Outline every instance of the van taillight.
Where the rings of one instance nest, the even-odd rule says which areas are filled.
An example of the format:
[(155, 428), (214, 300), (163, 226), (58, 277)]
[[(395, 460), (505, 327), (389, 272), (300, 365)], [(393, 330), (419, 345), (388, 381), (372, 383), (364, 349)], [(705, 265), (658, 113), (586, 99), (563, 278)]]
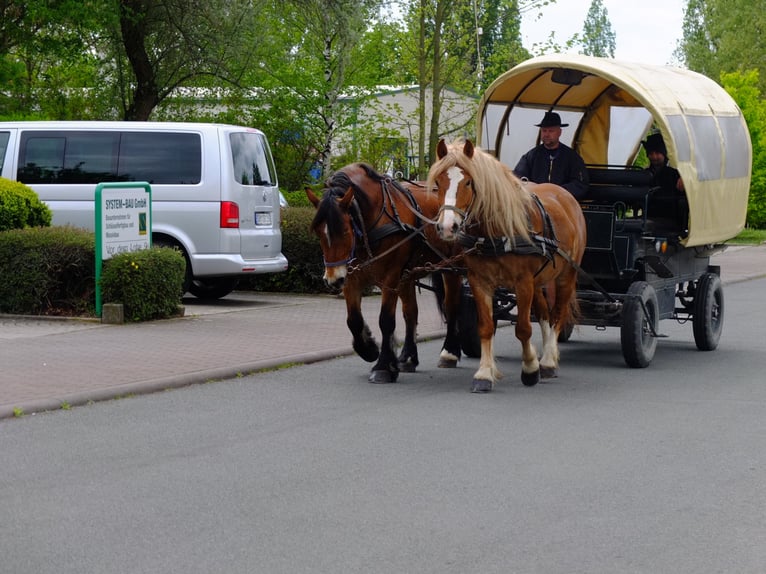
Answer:
[(221, 202), (220, 219), (220, 228), (239, 228), (239, 208), (237, 204), (233, 202)]

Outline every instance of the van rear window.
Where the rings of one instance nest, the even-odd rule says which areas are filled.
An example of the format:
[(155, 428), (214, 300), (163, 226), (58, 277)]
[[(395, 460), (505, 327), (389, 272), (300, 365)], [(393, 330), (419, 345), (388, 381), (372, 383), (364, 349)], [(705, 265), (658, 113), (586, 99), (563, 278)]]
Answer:
[(31, 131), (22, 133), (17, 180), (24, 183), (93, 184), (112, 181), (146, 181), (152, 184), (198, 184), (201, 180), (201, 139), (199, 134), (187, 133), (143, 132), (116, 132)]
[(234, 176), (239, 184), (254, 186), (277, 186), (276, 172), (267, 141), (263, 135), (255, 132), (237, 132), (230, 134), (230, 140), (234, 170)]

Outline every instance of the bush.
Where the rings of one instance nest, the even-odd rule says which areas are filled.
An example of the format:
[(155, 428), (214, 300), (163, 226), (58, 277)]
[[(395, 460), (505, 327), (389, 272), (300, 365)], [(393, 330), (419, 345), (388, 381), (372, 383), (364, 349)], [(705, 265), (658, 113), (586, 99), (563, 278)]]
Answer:
[(47, 205), (40, 200), (34, 190), (23, 184), (0, 177), (0, 232), (12, 229), (21, 229), (29, 227), (45, 227), (50, 226), (52, 215)]
[[(304, 190), (302, 189), (298, 191), (284, 191), (282, 192), (288, 203), (290, 207), (312, 207), (312, 206)], [(318, 194), (316, 195), (321, 195), (321, 192), (314, 192)]]
[(259, 275), (240, 280), (239, 288), (261, 291), (312, 293), (326, 293), (327, 289), (323, 282), (324, 267), (322, 253), (318, 239), (308, 230), (316, 210), (312, 207), (291, 207), (282, 211), (282, 252), (288, 260), (289, 266), (287, 271), (280, 273)]
[(183, 255), (175, 249), (164, 247), (155, 248), (119, 254), (104, 262), (101, 278), (102, 300), (108, 303), (122, 303), (125, 320), (135, 322), (172, 317), (176, 315), (183, 295), (183, 285), (185, 270), (185, 261)]
[(75, 315), (93, 311), (95, 300), (95, 269), (94, 236), (92, 232), (67, 226), (18, 229), (0, 232), (0, 312), (21, 314)]

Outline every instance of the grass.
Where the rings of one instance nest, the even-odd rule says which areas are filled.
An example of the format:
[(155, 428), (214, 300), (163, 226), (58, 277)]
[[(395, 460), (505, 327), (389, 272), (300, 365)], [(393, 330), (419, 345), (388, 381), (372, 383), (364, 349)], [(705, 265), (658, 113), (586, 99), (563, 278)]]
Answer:
[(766, 242), (766, 230), (758, 229), (745, 229), (737, 236), (726, 243), (740, 245), (759, 245)]

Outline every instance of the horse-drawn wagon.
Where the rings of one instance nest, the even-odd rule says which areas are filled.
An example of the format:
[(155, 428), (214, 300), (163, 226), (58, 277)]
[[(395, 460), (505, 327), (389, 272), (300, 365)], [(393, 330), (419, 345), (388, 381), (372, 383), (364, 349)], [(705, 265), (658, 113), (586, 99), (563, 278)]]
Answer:
[[(588, 193), (580, 202), (587, 224), (587, 243), (578, 278), (579, 325), (620, 328), (623, 357), (630, 367), (646, 367), (652, 360), (660, 334), (658, 321), (668, 319), (691, 322), (695, 344), (701, 350), (716, 349), (723, 324), (724, 300), (719, 268), (710, 264), (710, 256), (744, 228), (752, 162), (751, 142), (746, 124), (739, 107), (720, 86), (708, 78), (687, 70), (575, 55), (556, 55), (531, 58), (497, 78), (482, 97), (477, 116), (477, 144), (512, 169), (522, 154), (538, 143), (539, 131), (535, 126), (544, 112), (555, 111), (568, 126), (560, 140), (578, 151), (586, 163), (590, 181)], [(683, 216), (671, 217), (646, 172), (634, 166), (643, 139), (653, 129), (663, 136), (670, 164), (678, 170), (684, 183)], [(515, 295), (507, 290), (496, 295), (495, 318), (514, 318)], [(476, 355), (478, 343), (468, 329), (463, 329), (463, 351)], [(567, 339), (570, 330), (564, 328), (559, 340)]]

